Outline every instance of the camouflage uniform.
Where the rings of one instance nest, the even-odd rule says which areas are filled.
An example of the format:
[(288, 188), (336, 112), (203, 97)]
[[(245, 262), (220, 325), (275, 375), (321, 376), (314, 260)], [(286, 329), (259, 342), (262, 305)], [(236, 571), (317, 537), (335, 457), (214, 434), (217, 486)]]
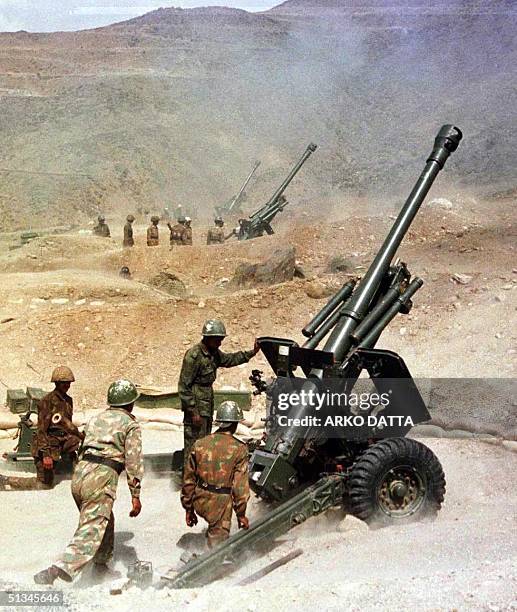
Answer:
[(147, 232), (147, 246), (158, 246), (159, 244), (159, 230), (157, 225), (152, 224), (148, 227)]
[(237, 517), (245, 517), (247, 504), (250, 496), (248, 478), (248, 454), (246, 445), (228, 432), (218, 431), (195, 442), (186, 464), (180, 502), (185, 510), (193, 510), (208, 523), (207, 539), (210, 549), (229, 537), (233, 507)]
[(176, 223), (174, 226), (169, 223), (167, 225), (170, 231), (170, 244), (172, 248), (175, 245), (183, 245), (183, 236), (185, 229), (184, 225), (180, 223)]
[(130, 247), (134, 246), (133, 229), (132, 225), (129, 221), (124, 225), (124, 229), (123, 246), (126, 247)]
[(192, 233), (192, 229), (190, 226), (186, 226), (183, 231), (182, 240), (181, 244), (183, 245), (192, 246), (193, 242)]
[[(197, 440), (211, 433), (214, 404), (213, 384), (216, 380), (217, 368), (222, 367), (232, 367), (248, 362), (254, 355), (254, 350), (225, 353), (218, 349), (214, 354), (210, 353), (204, 344), (200, 342), (185, 353), (178, 385), (179, 396), (181, 401), (181, 406), (184, 413), (184, 463), (186, 464), (193, 444)], [(196, 414), (200, 415), (203, 421), (201, 426), (194, 425), (191, 418)]]
[(90, 420), (86, 429), (82, 457), (75, 469), (72, 481), (72, 495), (80, 513), (79, 524), (73, 537), (59, 561), (54, 564), (73, 579), (87, 563), (93, 560), (96, 564), (105, 564), (112, 558), (114, 539), (114, 518), (112, 510), (116, 495), (119, 474), (115, 469), (106, 465), (91, 462), (86, 457), (91, 455), (116, 462), (126, 471), (127, 481), (132, 497), (139, 497), (143, 472), (143, 460), (141, 438), (141, 430), (133, 415), (121, 408), (111, 407)]
[(225, 237), (224, 228), (219, 226), (209, 228), (207, 235), (207, 245), (224, 243)]
[(108, 225), (104, 222), (98, 222), (98, 224), (93, 228), (93, 232), (96, 236), (105, 237), (110, 237), (110, 231)]
[[(38, 480), (52, 487), (54, 476), (54, 469), (49, 470), (43, 469), (43, 457), (50, 457), (55, 461), (63, 459), (72, 463), (76, 457), (76, 452), (79, 448), (83, 439), (83, 435), (72, 422), (73, 412), (73, 400), (67, 393), (61, 394), (56, 388), (39, 401), (37, 430), (32, 440), (31, 447), (31, 453), (34, 458)], [(58, 423), (53, 422), (53, 419), (61, 418)]]

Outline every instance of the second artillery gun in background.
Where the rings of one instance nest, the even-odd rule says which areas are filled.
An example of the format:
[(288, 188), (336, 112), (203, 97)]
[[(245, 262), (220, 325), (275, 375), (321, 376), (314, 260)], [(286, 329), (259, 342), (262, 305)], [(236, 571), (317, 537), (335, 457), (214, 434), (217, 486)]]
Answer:
[(271, 223), (278, 213), (282, 211), (288, 203), (283, 193), (310, 155), (316, 150), (317, 145), (310, 143), (301, 158), (292, 169), (286, 178), (267, 203), (254, 213), (247, 219), (239, 219), (239, 227), (235, 234), (239, 240), (245, 240), (263, 236), (265, 232), (268, 236), (274, 233)]
[(241, 205), (246, 199), (246, 195), (245, 190), (254, 174), (260, 165), (261, 161), (256, 161), (252, 170), (245, 180), (238, 193), (227, 202), (220, 206), (216, 206), (215, 209), (216, 215), (224, 217), (232, 213), (240, 212)]
[[(249, 531), (236, 533), (220, 546), (189, 563), (166, 584), (179, 588), (195, 586), (214, 580), (225, 562), (241, 560), (251, 551), (271, 544), (275, 538), (311, 517), (337, 505), (364, 521), (383, 524), (435, 515), (440, 508), (445, 494), (445, 479), (439, 460), (429, 448), (416, 440), (405, 437), (410, 428), (406, 423), (399, 428), (369, 426), (356, 432), (344, 427), (334, 435), (318, 428), (308, 419), (313, 408), (307, 398), (311, 392), (325, 397), (325, 391), (332, 390), (350, 396), (362, 372), (366, 370), (379, 395), (388, 394), (391, 398), (384, 411), (401, 416), (411, 416), (414, 424), (427, 420), (430, 415), (403, 359), (395, 352), (373, 348), (384, 329), (397, 314), (410, 312), (413, 296), (424, 282), (418, 277), (412, 279), (405, 264), (393, 258), (437, 175), (462, 138), (461, 130), (451, 125), (444, 125), (439, 132), (425, 167), (374, 260), (362, 279), (346, 283), (301, 331), (308, 339), (302, 347), (292, 340), (268, 337), (259, 339), (260, 347), (276, 375), (271, 391), (273, 417), (269, 423), (264, 443), (253, 452), (250, 462), (250, 485), (257, 495), (276, 506), (250, 527)], [(291, 403), (291, 424), (280, 427), (279, 390), (293, 390), (299, 401)], [(254, 381), (258, 391), (264, 391), (264, 385), (255, 372)], [(294, 373), (299, 366), (306, 376), (297, 378)], [(316, 348), (326, 338), (322, 351)]]

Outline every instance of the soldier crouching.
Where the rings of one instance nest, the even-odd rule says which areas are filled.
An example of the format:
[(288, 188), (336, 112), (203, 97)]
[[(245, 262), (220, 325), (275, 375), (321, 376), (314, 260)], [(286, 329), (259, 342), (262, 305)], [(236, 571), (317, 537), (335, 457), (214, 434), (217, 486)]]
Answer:
[(73, 372), (67, 366), (59, 366), (54, 369), (50, 381), (55, 383), (55, 389), (44, 397), (39, 404), (37, 430), (31, 444), (31, 453), (34, 459), (37, 473), (37, 479), (46, 486), (52, 487), (54, 483), (55, 462), (60, 460), (73, 466), (76, 459), (76, 454), (82, 442), (84, 436), (72, 422), (73, 412), (73, 400), (67, 393), (71, 385), (75, 380)]
[(249, 522), (246, 516), (246, 509), (250, 495), (248, 477), (248, 455), (247, 446), (234, 436), (239, 421), (243, 419), (242, 409), (233, 401), (225, 401), (218, 408), (216, 418), (219, 427), (217, 431), (195, 442), (186, 464), (181, 495), (181, 503), (186, 512), (186, 525), (191, 527), (197, 524), (197, 514), (208, 523), (207, 538), (208, 547), (212, 548), (229, 538), (233, 508), (237, 517), (239, 528), (249, 529)]
[(80, 513), (79, 524), (71, 541), (59, 561), (34, 576), (36, 584), (52, 584), (58, 577), (70, 583), (89, 562), (93, 561), (95, 572), (99, 575), (110, 573), (106, 565), (113, 555), (114, 537), (114, 517), (112, 512), (120, 473), (125, 470), (132, 499), (131, 517), (139, 516), (141, 509), (140, 496), (141, 482), (143, 475), (143, 460), (140, 427), (131, 413), (135, 402), (139, 395), (134, 384), (127, 380), (118, 380), (108, 388), (108, 409), (91, 419), (86, 427), (85, 438), (80, 460), (75, 469), (72, 481), (72, 495)]

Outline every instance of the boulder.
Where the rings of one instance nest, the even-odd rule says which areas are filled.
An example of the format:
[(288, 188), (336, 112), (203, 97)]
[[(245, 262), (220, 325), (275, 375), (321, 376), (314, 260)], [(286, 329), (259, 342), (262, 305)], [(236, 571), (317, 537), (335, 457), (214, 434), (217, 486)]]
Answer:
[(354, 267), (352, 263), (347, 259), (340, 255), (335, 256), (329, 261), (327, 269), (328, 269), (328, 272), (332, 273), (351, 272)]
[(234, 289), (238, 289), (251, 288), (260, 285), (272, 285), (292, 280), (295, 273), (295, 251), (294, 247), (288, 247), (274, 251), (272, 255), (264, 262), (251, 264), (247, 263), (240, 264), (237, 268), (233, 277), (229, 284)]
[(162, 271), (150, 279), (147, 284), (160, 290), (177, 297), (185, 297), (187, 294), (187, 288), (185, 284), (176, 274), (166, 271)]

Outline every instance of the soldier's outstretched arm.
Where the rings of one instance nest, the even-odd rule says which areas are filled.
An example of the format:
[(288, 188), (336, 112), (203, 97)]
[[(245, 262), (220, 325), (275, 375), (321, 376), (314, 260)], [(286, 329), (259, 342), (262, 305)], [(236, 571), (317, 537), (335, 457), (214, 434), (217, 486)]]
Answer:
[(250, 496), (248, 462), (248, 454), (246, 445), (244, 443), (239, 449), (239, 455), (235, 466), (232, 487), (232, 500), (234, 511), (238, 518), (245, 517), (247, 505)]
[(125, 467), (128, 486), (133, 499), (140, 497), (141, 487), (141, 482), (143, 478), (144, 470), (141, 430), (139, 424), (135, 423), (128, 432), (126, 436), (124, 447), (125, 455)]
[(232, 367), (240, 365), (246, 363), (256, 354), (254, 349), (250, 350), (239, 351), (231, 353), (225, 353), (218, 349), (219, 364), (217, 364), (221, 367)]

